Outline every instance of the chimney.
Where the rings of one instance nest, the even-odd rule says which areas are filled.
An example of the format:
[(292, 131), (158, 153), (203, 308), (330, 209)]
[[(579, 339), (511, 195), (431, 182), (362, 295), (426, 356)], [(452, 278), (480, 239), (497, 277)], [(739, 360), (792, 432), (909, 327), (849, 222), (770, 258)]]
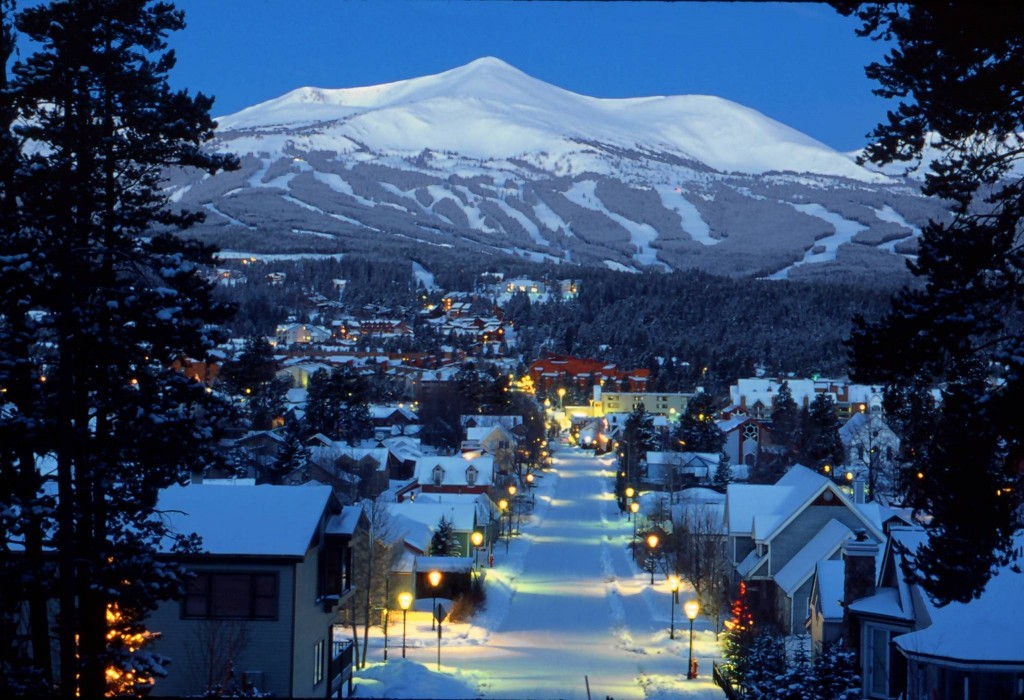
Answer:
[(597, 383), (592, 386), (593, 392), (593, 402), (597, 403), (601, 402), (602, 398), (602, 385)]
[(871, 596), (875, 593), (876, 574), (875, 563), (879, 547), (878, 543), (870, 539), (864, 529), (857, 529), (854, 533), (854, 538), (846, 540), (841, 547), (844, 563), (843, 617), (844, 643), (846, 650), (854, 652), (859, 658), (860, 648), (860, 625), (849, 612), (849, 605), (859, 599)]
[(863, 479), (858, 477), (853, 481), (854, 500), (855, 504), (865, 504), (865, 483)]

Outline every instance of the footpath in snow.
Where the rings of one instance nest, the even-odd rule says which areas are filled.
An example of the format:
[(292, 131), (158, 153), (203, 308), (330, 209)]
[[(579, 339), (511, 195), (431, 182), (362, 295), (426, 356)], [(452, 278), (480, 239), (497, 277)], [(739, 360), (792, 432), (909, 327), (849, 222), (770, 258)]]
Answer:
[[(504, 542), (495, 543), (495, 566), (486, 573), (487, 605), (468, 624), (445, 624), (441, 653), (441, 671), (437, 672), (437, 640), (429, 625), (409, 622), (407, 659), (403, 662), (393, 644), (388, 664), (376, 663), (356, 673), (356, 697), (383, 697), (583, 699), (590, 698), (721, 698), (725, 695), (711, 681), (711, 663), (720, 658), (713, 622), (699, 617), (694, 624), (694, 653), (699, 662), (699, 678), (686, 679), (689, 627), (680, 604), (675, 611), (676, 639), (670, 639), (671, 594), (663, 574), (655, 574), (655, 583), (630, 560), (631, 523), (619, 513), (611, 490), (613, 462), (610, 457), (595, 459), (592, 453), (562, 447), (553, 468), (539, 479), (534, 514), (523, 522), (506, 555)], [(370, 659), (382, 661), (380, 639), (370, 650)], [(680, 603), (693, 594), (683, 585)]]

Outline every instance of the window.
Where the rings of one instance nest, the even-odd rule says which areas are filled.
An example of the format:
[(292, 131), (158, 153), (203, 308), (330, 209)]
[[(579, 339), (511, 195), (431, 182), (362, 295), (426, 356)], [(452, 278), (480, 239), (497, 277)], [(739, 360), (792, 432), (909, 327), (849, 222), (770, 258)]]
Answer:
[(182, 616), (186, 618), (215, 619), (276, 619), (278, 615), (277, 575), (273, 573), (198, 573), (188, 584), (183, 604)]
[(472, 486), (476, 484), (478, 474), (478, 470), (474, 466), (469, 466), (466, 471), (466, 482), (468, 486)]
[(320, 640), (314, 645), (313, 656), (313, 685), (314, 687), (321, 683), (324, 678), (325, 656), (325, 640)]
[(444, 469), (439, 465), (433, 469), (432, 475), (434, 486), (441, 486), (443, 481), (444, 475)]

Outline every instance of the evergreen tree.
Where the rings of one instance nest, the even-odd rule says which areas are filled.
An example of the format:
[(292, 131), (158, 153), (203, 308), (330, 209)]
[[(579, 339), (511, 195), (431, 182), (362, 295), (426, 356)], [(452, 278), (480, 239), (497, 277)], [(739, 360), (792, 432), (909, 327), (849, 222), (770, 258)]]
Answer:
[(623, 475), (623, 489), (627, 486), (637, 484), (641, 475), (639, 473), (639, 464), (641, 460), (646, 458), (646, 453), (654, 448), (656, 444), (654, 430), (653, 418), (646, 410), (642, 402), (633, 409), (625, 423), (622, 437), (620, 441), (620, 471)]
[(452, 521), (442, 516), (435, 531), (432, 536), (430, 550), (432, 556), (461, 556), (461, 546)]
[(307, 466), (310, 458), (310, 450), (303, 441), (301, 429), (299, 425), (293, 422), (286, 425), (284, 432), (284, 439), (280, 446), (269, 475), (271, 484), (281, 484), (287, 476)]
[(858, 668), (855, 653), (843, 650), (841, 644), (828, 644), (813, 660), (811, 673), (813, 698), (827, 700), (854, 700), (861, 697), (861, 679), (858, 673)]
[(716, 468), (713, 478), (713, 484), (717, 489), (725, 490), (729, 484), (733, 482), (733, 472), (729, 455), (722, 451), (719, 455), (719, 462)]
[(783, 466), (787, 467), (795, 463), (800, 445), (800, 427), (801, 413), (793, 397), (788, 381), (783, 381), (775, 398), (771, 415), (771, 430), (775, 443), (784, 448)]
[[(1013, 536), (1022, 526), (1021, 500), (1024, 482), (1019, 466), (1024, 456), (1024, 425), (1015, 417), (1024, 391), (1024, 334), (1020, 334), (1024, 271), (1020, 234), (1024, 215), (1024, 179), (1016, 168), (1024, 155), (1024, 118), (1019, 87), (1024, 83), (1024, 7), (1018, 3), (869, 3), (836, 1), (841, 12), (861, 19), (860, 35), (892, 44), (882, 61), (867, 66), (867, 75), (878, 82), (877, 95), (901, 100), (886, 122), (877, 126), (865, 156), (878, 164), (898, 161), (921, 165), (927, 147), (930, 161), (923, 191), (949, 203), (951, 216), (924, 226), (912, 272), (924, 282), (897, 293), (888, 314), (875, 324), (858, 317), (850, 342), (855, 380), (888, 385), (943, 385), (945, 389), (931, 437), (913, 460), (909, 501), (929, 518), (930, 539), (908, 562), (908, 573), (917, 578), (938, 605), (978, 597), (994, 571), (1014, 557)], [(997, 367), (1000, 381), (986, 382), (984, 374)]]
[(284, 408), (284, 397), (290, 383), (287, 379), (277, 379), (278, 364), (274, 358), (270, 344), (262, 336), (252, 336), (246, 339), (242, 352), (233, 360), (224, 364), (218, 377), (230, 392), (242, 400), (248, 420), (248, 428), (252, 430), (266, 430), (272, 427), (274, 419), (282, 415)]
[(722, 636), (722, 653), (725, 660), (724, 667), (731, 683), (743, 687), (751, 671), (751, 653), (756, 635), (753, 614), (748, 601), (746, 583), (741, 581), (731, 607), (731, 618), (724, 623), (726, 630)]
[(710, 395), (704, 392), (698, 392), (688, 402), (685, 412), (680, 418), (674, 433), (675, 448), (684, 451), (692, 452), (717, 453), (721, 451), (725, 441), (725, 435), (717, 425), (713, 416), (714, 408), (714, 402)]
[(800, 462), (813, 469), (820, 469), (827, 464), (833, 469), (844, 462), (845, 456), (844, 446), (839, 435), (839, 423), (835, 408), (835, 403), (830, 394), (818, 393), (810, 406), (801, 416), (801, 439)]
[(366, 378), (346, 366), (331, 371), (319, 370), (309, 379), (305, 418), (307, 433), (321, 433), (334, 440), (344, 440), (353, 445), (370, 434), (371, 424), (368, 406), (368, 383)]
[[(199, 148), (212, 135), (209, 98), (171, 91), (165, 80), (175, 58), (166, 49), (166, 35), (183, 27), (183, 16), (168, 5), (132, 0), (58, 0), (21, 9), (14, 22), (34, 52), (15, 64), (3, 100), (5, 144), (18, 140), (18, 155), (4, 149), (0, 281), (0, 386), (7, 388), (0, 426), (4, 439), (0, 481), (11, 482), (17, 504), (1, 503), (0, 511), (33, 503), (43, 508), (19, 524), (29, 551), (48, 534), (56, 567), (38, 589), (56, 598), (56, 648), (61, 696), (101, 697), (107, 690), (106, 668), (125, 665), (124, 649), (109, 644), (111, 610), (142, 634), (141, 619), (162, 600), (181, 593), (182, 569), (154, 561), (156, 549), (177, 538), (152, 511), (159, 490), (186, 477), (191, 465), (211, 460), (217, 399), (171, 366), (184, 357), (206, 361), (228, 311), (214, 303), (200, 270), (212, 262), (212, 249), (152, 230), (157, 223), (183, 229), (198, 217), (167, 211), (162, 174), (167, 165), (192, 166), (212, 173), (236, 162)], [(54, 460), (57, 498), (45, 503), (33, 477), (37, 456)], [(50, 653), (34, 638), (30, 664), (47, 677)], [(155, 657), (141, 650), (133, 659), (140, 677), (159, 672)], [(26, 551), (28, 577), (44, 572), (31, 564), (34, 552)], [(23, 600), (31, 609), (39, 599), (28, 593)]]

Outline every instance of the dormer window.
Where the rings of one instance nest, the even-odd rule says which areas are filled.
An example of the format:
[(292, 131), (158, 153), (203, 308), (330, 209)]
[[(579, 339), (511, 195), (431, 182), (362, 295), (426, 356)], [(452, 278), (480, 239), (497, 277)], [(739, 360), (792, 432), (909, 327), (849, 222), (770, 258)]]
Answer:
[(468, 486), (474, 486), (476, 483), (478, 475), (478, 470), (474, 466), (470, 465), (466, 470), (466, 482)]
[(437, 486), (441, 486), (443, 482), (444, 476), (444, 469), (440, 465), (436, 465), (432, 472), (433, 485)]

